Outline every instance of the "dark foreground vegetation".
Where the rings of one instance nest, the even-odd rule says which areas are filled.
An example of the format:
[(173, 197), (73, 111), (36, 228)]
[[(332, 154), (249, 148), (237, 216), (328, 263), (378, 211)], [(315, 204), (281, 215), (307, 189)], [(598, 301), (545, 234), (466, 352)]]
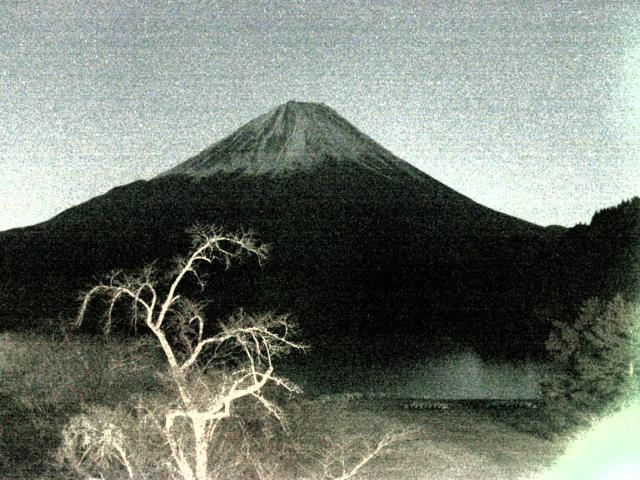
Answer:
[[(563, 454), (572, 436), (567, 434), (540, 435), (544, 420), (540, 409), (519, 408), (491, 409), (478, 403), (441, 410), (404, 409), (401, 401), (367, 398), (324, 400), (319, 397), (308, 397), (304, 394), (278, 399), (288, 423), (286, 431), (263, 411), (246, 404), (227, 427), (221, 440), (212, 451), (212, 464), (224, 464), (215, 478), (315, 478), (321, 478), (328, 459), (335, 460), (333, 468), (337, 471), (342, 457), (347, 464), (371, 448), (384, 432), (411, 430), (411, 434), (391, 446), (362, 469), (360, 479), (520, 479), (547, 468)], [(82, 414), (106, 419), (127, 429), (144, 448), (145, 456), (137, 461), (154, 467), (162, 463), (161, 455), (166, 452), (154, 424), (135, 424), (135, 407), (149, 408), (172, 401), (173, 395), (158, 374), (159, 351), (147, 341), (118, 338), (5, 333), (0, 336), (1, 365), (0, 478), (40, 479), (83, 478), (61, 460), (63, 433), (73, 419)], [(105, 478), (128, 478), (116, 461), (112, 470), (104, 469)]]
[[(263, 409), (251, 403), (243, 405), (225, 427), (211, 451), (212, 478), (259, 479), (325, 478), (327, 467), (333, 475), (341, 472), (342, 464), (352, 466), (388, 432), (410, 432), (363, 467), (360, 478), (379, 479), (514, 479), (550, 464), (562, 451), (565, 440), (541, 438), (497, 417), (498, 412), (476, 406), (453, 407), (447, 410), (412, 410), (402, 408), (402, 402), (382, 399), (324, 400), (302, 394), (292, 397), (276, 397), (286, 419), (286, 430)], [(65, 429), (83, 415), (122, 427), (137, 448), (136, 464), (155, 473), (166, 461), (166, 446), (156, 423), (138, 423), (150, 411), (173, 400), (173, 393), (159, 374), (158, 363), (161, 353), (148, 341), (113, 338), (10, 333), (0, 335), (1, 367), (0, 478), (46, 479), (83, 478), (69, 460), (63, 441)], [(115, 457), (101, 472), (106, 479), (127, 478), (127, 473)], [(525, 413), (523, 409), (499, 410), (513, 421)], [(87, 467), (86, 473), (99, 474)], [(150, 475), (146, 478), (170, 478)]]
[[(387, 398), (372, 399), (356, 395), (318, 398), (302, 395), (295, 383), (279, 375), (276, 360), (288, 351), (305, 348), (295, 340), (295, 326), (286, 315), (251, 315), (240, 311), (213, 329), (206, 329), (202, 305), (180, 295), (182, 282), (189, 276), (202, 283), (200, 266), (221, 261), (228, 266), (245, 253), (261, 258), (267, 252), (248, 235), (220, 235), (215, 229), (197, 229), (190, 256), (177, 261), (168, 276), (148, 268), (135, 275), (113, 274), (87, 291), (73, 330), (68, 330), (63, 321), (56, 333), (4, 333), (0, 339), (0, 397), (2, 417), (0, 436), (0, 473), (6, 478), (174, 478), (182, 480), (296, 478), (343, 480), (350, 478), (521, 478), (549, 465), (574, 433), (621, 407), (638, 392), (638, 307), (619, 295), (610, 300), (589, 299), (572, 322), (555, 322), (546, 344), (550, 372), (542, 383), (542, 398), (535, 409), (517, 405), (498, 410), (485, 403), (460, 402), (435, 409), (412, 409), (413, 404)], [(87, 315), (97, 315), (102, 309), (103, 336), (88, 335), (76, 331)], [(144, 329), (152, 334), (130, 337), (124, 333)], [(314, 372), (296, 373), (294, 363), (288, 371), (300, 379)], [(94, 297), (107, 301), (92, 308)], [(125, 330), (114, 328), (123, 321), (130, 326)]]

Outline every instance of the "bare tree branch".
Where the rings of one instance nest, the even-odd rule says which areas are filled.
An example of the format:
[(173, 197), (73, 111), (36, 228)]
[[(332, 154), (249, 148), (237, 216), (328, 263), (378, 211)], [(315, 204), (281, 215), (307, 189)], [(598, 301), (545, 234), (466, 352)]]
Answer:
[[(207, 450), (211, 435), (221, 419), (229, 417), (235, 400), (245, 397), (256, 398), (277, 420), (282, 420), (280, 409), (260, 392), (269, 382), (291, 391), (298, 391), (295, 385), (274, 375), (273, 358), (292, 349), (300, 349), (305, 347), (289, 338), (296, 330), (288, 317), (270, 314), (251, 316), (239, 311), (227, 321), (219, 324), (220, 332), (212, 337), (205, 337), (205, 317), (202, 306), (181, 296), (178, 292), (184, 279), (191, 274), (203, 289), (206, 283), (198, 271), (199, 266), (219, 262), (228, 268), (234, 260), (244, 255), (255, 256), (260, 263), (266, 258), (267, 248), (257, 243), (252, 233), (226, 234), (213, 227), (199, 226), (192, 230), (194, 241), (192, 253), (185, 259), (178, 262), (165, 296), (160, 301), (152, 267), (148, 267), (137, 276), (129, 276), (113, 273), (106, 283), (97, 284), (84, 294), (76, 322), (80, 326), (94, 297), (105, 297), (108, 305), (104, 329), (107, 334), (113, 326), (115, 305), (123, 298), (131, 299), (134, 324), (141, 318), (160, 344), (169, 365), (172, 379), (178, 390), (182, 408), (172, 408), (166, 413), (164, 430), (174, 463), (184, 480), (207, 480)], [(219, 386), (220, 390), (213, 400), (200, 401), (193, 386), (194, 371), (204, 350), (210, 346), (214, 348), (214, 355), (224, 351), (226, 356), (234, 358), (242, 364)], [(190, 423), (195, 441), (194, 459), (192, 463), (182, 449), (180, 440), (174, 436), (175, 424), (180, 418)], [(186, 357), (177, 354), (167, 336), (167, 326), (174, 327), (177, 337), (187, 352)]]
[[(405, 440), (412, 435), (419, 431), (415, 429), (408, 429), (397, 432), (385, 434), (374, 447), (368, 448), (359, 461), (351, 467), (347, 467), (347, 456), (345, 450), (352, 451), (352, 446), (343, 444), (338, 446), (338, 451), (334, 450), (327, 453), (325, 460), (322, 464), (324, 472), (324, 478), (331, 480), (345, 480), (353, 478), (360, 472), (363, 467), (369, 463), (384, 450), (395, 443)], [(335, 470), (338, 465), (340, 473), (336, 475), (333, 471)]]

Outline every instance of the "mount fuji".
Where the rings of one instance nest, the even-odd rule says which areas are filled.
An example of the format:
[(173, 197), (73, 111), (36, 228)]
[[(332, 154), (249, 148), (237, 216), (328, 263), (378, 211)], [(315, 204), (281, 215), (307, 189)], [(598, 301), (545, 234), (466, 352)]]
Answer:
[(550, 323), (537, 315), (537, 308), (557, 297), (556, 284), (567, 271), (559, 253), (567, 229), (545, 228), (484, 207), (400, 159), (323, 104), (290, 101), (254, 119), (225, 138), (155, 178), (121, 186), (66, 211), (39, 225), (0, 233), (0, 274), (12, 281), (0, 313), (3, 318), (20, 319), (21, 325), (35, 324), (43, 317), (73, 312), (78, 291), (109, 270), (134, 270), (156, 260), (161, 268), (164, 261), (188, 250), (191, 241), (185, 231), (194, 224), (214, 224), (230, 230), (251, 229), (272, 248), (269, 262), (263, 270), (249, 264), (212, 277), (212, 290), (205, 292), (212, 301), (211, 316), (222, 315), (237, 307), (291, 312), (299, 321), (303, 334), (320, 350), (368, 351), (368, 355), (419, 354), (452, 343), (462, 343), (487, 356), (516, 356), (540, 352)]

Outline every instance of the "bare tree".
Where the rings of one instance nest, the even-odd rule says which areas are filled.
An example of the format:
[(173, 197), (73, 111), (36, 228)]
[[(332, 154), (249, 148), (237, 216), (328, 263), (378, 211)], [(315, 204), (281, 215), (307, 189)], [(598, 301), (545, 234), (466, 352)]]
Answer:
[[(119, 302), (128, 301), (132, 311), (132, 320), (136, 325), (141, 323), (150, 330), (159, 344), (168, 364), (171, 382), (177, 389), (179, 400), (164, 415), (162, 431), (170, 450), (173, 471), (184, 480), (208, 480), (211, 474), (208, 463), (210, 442), (221, 420), (230, 417), (237, 401), (243, 398), (252, 398), (264, 406), (269, 413), (282, 422), (281, 409), (264, 395), (264, 387), (271, 384), (293, 393), (300, 391), (297, 386), (274, 373), (273, 359), (294, 349), (305, 349), (304, 345), (293, 340), (295, 325), (287, 315), (249, 315), (241, 310), (219, 325), (216, 335), (207, 336), (203, 306), (182, 296), (181, 289), (186, 278), (190, 276), (204, 288), (205, 282), (199, 267), (217, 262), (229, 267), (233, 261), (244, 255), (256, 257), (260, 262), (266, 258), (267, 248), (257, 243), (252, 234), (227, 234), (211, 227), (200, 227), (193, 230), (193, 247), (189, 256), (179, 260), (169, 276), (170, 285), (160, 285), (154, 268), (148, 267), (136, 276), (113, 273), (106, 283), (100, 283), (84, 293), (75, 325), (79, 327), (83, 322), (93, 298), (102, 297), (107, 299), (105, 332), (110, 332), (116, 319), (115, 308)], [(81, 439), (85, 449), (94, 449), (98, 460), (114, 458), (125, 467), (129, 477), (134, 478), (134, 468), (121, 436), (113, 424), (106, 421), (97, 430), (87, 427), (76, 437)], [(323, 478), (350, 479), (386, 446), (402, 436), (386, 436), (350, 469), (343, 468), (337, 476), (330, 474), (330, 464), (325, 464)], [(220, 375), (213, 390), (203, 378), (201, 364), (206, 350), (210, 350), (208, 365)], [(185, 441), (182, 435), (186, 427), (190, 432), (192, 441)], [(104, 452), (116, 449), (108, 455)], [(108, 425), (108, 436), (104, 431)]]
[[(293, 392), (298, 390), (297, 386), (274, 374), (273, 358), (292, 349), (303, 349), (302, 345), (290, 339), (294, 326), (287, 316), (266, 314), (257, 316), (248, 315), (241, 311), (219, 326), (219, 334), (205, 337), (205, 319), (202, 306), (181, 296), (180, 286), (188, 275), (193, 275), (203, 288), (205, 283), (198, 271), (199, 265), (221, 262), (228, 267), (237, 258), (248, 253), (263, 261), (267, 251), (264, 245), (258, 245), (251, 234), (226, 234), (210, 227), (202, 227), (194, 230), (194, 247), (191, 254), (178, 262), (165, 297), (161, 298), (153, 269), (147, 268), (138, 276), (112, 275), (108, 282), (96, 285), (83, 295), (83, 300), (77, 319), (77, 327), (83, 322), (90, 302), (98, 295), (108, 298), (108, 306), (105, 328), (108, 332), (114, 323), (114, 308), (120, 300), (130, 300), (136, 322), (142, 321), (156, 338), (167, 360), (172, 380), (179, 393), (180, 407), (169, 410), (165, 417), (164, 433), (170, 448), (173, 459), (183, 479), (207, 480), (208, 476), (208, 444), (219, 422), (230, 416), (234, 402), (243, 397), (253, 397), (277, 418), (282, 418), (278, 407), (262, 394), (263, 387), (271, 383)], [(190, 376), (195, 370), (202, 353), (208, 348), (213, 348), (215, 353), (238, 348), (245, 359), (224, 380), (213, 398), (200, 398)], [(185, 421), (191, 426), (195, 446), (191, 456), (185, 452), (173, 432), (178, 421)], [(184, 347), (179, 353), (167, 335), (168, 330), (175, 330)]]

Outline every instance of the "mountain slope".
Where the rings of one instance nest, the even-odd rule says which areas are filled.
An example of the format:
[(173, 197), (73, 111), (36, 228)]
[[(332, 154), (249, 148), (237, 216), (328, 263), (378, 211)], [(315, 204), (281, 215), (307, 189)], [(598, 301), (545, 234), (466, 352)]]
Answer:
[[(393, 154), (364, 134), (330, 108), (322, 104), (289, 101), (252, 120), (227, 137), (159, 176), (184, 175), (194, 178), (206, 178), (222, 173), (240, 175), (268, 175), (272, 177), (290, 177), (295, 174), (327, 177), (338, 184), (354, 172), (357, 176), (362, 172), (362, 184), (349, 191), (339, 192), (344, 195), (367, 195), (367, 202), (375, 202), (374, 193), (366, 190), (367, 174), (371, 173), (386, 179), (387, 183), (381, 182), (382, 194), (407, 188), (410, 192), (406, 206), (409, 211), (417, 201), (426, 209), (444, 209), (440, 216), (450, 218), (445, 222), (452, 223), (458, 222), (464, 226), (481, 225), (510, 232), (523, 231), (532, 232), (541, 230), (537, 226), (489, 209), (456, 192)], [(426, 217), (436, 215), (425, 212)]]
[(401, 160), (363, 134), (327, 106), (290, 101), (244, 125), (234, 133), (159, 177), (122, 186), (69, 210), (40, 225), (0, 234), (0, 272), (21, 287), (9, 290), (14, 301), (4, 302), (5, 314), (36, 317), (44, 311), (51, 316), (62, 309), (73, 310), (77, 290), (111, 269), (134, 269), (157, 259), (167, 259), (190, 248), (185, 230), (195, 223), (212, 223), (230, 229), (249, 228), (272, 247), (270, 263), (261, 271), (248, 264), (215, 278), (215, 300), (221, 306), (211, 314), (223, 314), (238, 306), (292, 312), (299, 320), (303, 330), (317, 349), (369, 350), (372, 355), (395, 351), (419, 356), (447, 341), (464, 342), (489, 356), (522, 355), (541, 349), (547, 324), (534, 321), (532, 313), (550, 295), (554, 285), (544, 280), (551, 239), (562, 235), (487, 208), (458, 193)]

